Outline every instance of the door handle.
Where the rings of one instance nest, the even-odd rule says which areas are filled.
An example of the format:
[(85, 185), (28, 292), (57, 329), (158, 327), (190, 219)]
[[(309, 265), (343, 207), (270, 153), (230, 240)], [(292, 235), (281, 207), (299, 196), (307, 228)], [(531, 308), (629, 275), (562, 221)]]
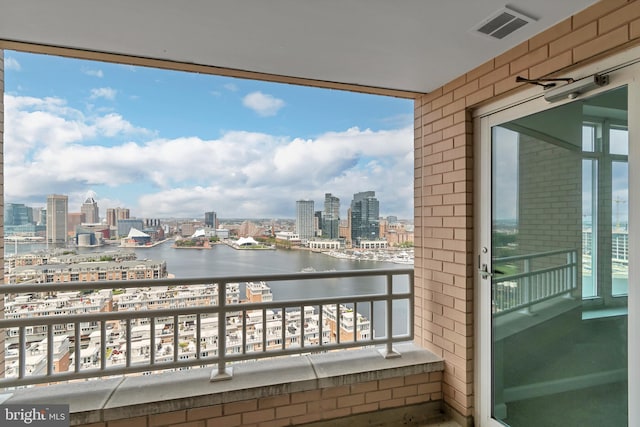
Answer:
[(494, 276), (494, 273), (490, 272), (486, 263), (483, 263), (481, 268), (478, 269), (479, 273), (480, 271), (481, 277), (482, 279), (486, 279), (486, 278)]
[(496, 269), (494, 269), (491, 273), (488, 269), (488, 265), (486, 264), (482, 264), (482, 267), (478, 269), (483, 279), (485, 279), (488, 277), (492, 277), (498, 274), (502, 275), (505, 274), (504, 272)]

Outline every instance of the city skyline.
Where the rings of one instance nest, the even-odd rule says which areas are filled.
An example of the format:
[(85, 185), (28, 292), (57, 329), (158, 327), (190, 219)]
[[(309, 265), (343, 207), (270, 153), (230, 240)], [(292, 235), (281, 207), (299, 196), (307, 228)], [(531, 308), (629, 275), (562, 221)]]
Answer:
[(409, 100), (322, 89), (104, 63), (42, 55), (5, 51), (5, 199), (14, 202), (42, 208), (48, 194), (68, 194), (72, 212), (93, 192), (102, 209), (126, 205), (137, 217), (188, 218), (213, 209), (226, 218), (295, 218), (291, 200), (312, 199), (319, 204), (327, 191), (344, 200), (364, 188), (374, 188), (384, 209), (381, 214), (413, 218), (413, 102)]

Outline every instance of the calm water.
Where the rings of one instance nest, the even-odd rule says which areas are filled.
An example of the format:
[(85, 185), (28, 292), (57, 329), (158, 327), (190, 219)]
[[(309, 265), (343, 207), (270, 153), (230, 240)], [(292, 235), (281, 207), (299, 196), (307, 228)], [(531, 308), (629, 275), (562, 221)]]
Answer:
[[(306, 269), (312, 268), (319, 272), (383, 268), (405, 268), (410, 266), (385, 262), (347, 260), (302, 250), (236, 250), (225, 245), (216, 245), (211, 249), (202, 250), (192, 249), (174, 249), (171, 241), (149, 248), (133, 249), (139, 259), (166, 260), (167, 270), (177, 278), (197, 278), (238, 275), (294, 273), (299, 273)], [(353, 278), (306, 280), (301, 282), (269, 282), (275, 300), (283, 300), (379, 293), (385, 290), (385, 278)], [(406, 333), (407, 327), (408, 302), (398, 300), (394, 305), (394, 334)], [(374, 327), (376, 331), (384, 331), (385, 308), (383, 303), (375, 303), (374, 308)], [(405, 276), (394, 279), (394, 288), (396, 292), (405, 292), (407, 288), (407, 281)], [(45, 245), (18, 245), (18, 253), (26, 253), (40, 249)], [(105, 247), (101, 248), (79, 248), (79, 253), (98, 252), (117, 249), (116, 247)], [(357, 311), (370, 318), (368, 305), (359, 304)], [(14, 253), (15, 247), (10, 245), (6, 247), (7, 256)]]

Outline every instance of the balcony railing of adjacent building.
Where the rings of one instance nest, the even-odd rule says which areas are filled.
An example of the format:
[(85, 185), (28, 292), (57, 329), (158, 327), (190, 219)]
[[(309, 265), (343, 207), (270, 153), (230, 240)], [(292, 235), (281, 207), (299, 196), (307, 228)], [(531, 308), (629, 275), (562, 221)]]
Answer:
[[(4, 285), (0, 289), (8, 300), (21, 296), (55, 299), (55, 295), (80, 291), (86, 292), (86, 314), (74, 307), (73, 314), (54, 314), (70, 312), (60, 307), (66, 304), (57, 300), (48, 310), (28, 312), (28, 302), (13, 311), (5, 309), (5, 319), (0, 319), (0, 329), (7, 334), (6, 378), (0, 379), (0, 387), (13, 387), (73, 380), (212, 366), (212, 381), (231, 378), (230, 363), (278, 356), (303, 354), (380, 345), (382, 357), (399, 357), (392, 344), (413, 339), (414, 282), (413, 269), (376, 269), (288, 274), (235, 276), (202, 278)], [(284, 282), (285, 286), (308, 286), (320, 279), (339, 279), (360, 278), (371, 282), (371, 287), (361, 294), (275, 301), (267, 297), (261, 302), (240, 302), (238, 297), (240, 284), (261, 295), (270, 293), (261, 288), (262, 283)], [(129, 300), (131, 309), (114, 311), (106, 304), (97, 309), (90, 296), (99, 293), (124, 295), (135, 289), (146, 291)], [(196, 292), (191, 298), (174, 299), (178, 291)], [(158, 289), (164, 298), (154, 300), (150, 294)], [(393, 326), (399, 320), (406, 323), (401, 329)]]
[[(519, 310), (531, 310), (533, 305), (561, 295), (567, 295), (578, 288), (578, 251), (574, 249), (561, 250), (498, 258), (493, 260), (494, 277), (492, 279), (493, 284), (492, 297), (494, 304), (493, 311), (495, 316)], [(516, 267), (517, 272), (512, 275), (503, 270)]]

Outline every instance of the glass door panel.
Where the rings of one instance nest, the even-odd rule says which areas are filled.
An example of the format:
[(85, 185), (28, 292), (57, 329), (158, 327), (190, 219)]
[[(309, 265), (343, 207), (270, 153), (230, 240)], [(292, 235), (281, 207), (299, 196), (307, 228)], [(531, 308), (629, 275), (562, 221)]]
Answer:
[(491, 268), (486, 272), (491, 279), (492, 389), (492, 417), (510, 427), (567, 426), (627, 426), (627, 351), (628, 207), (628, 187), (627, 88), (623, 87), (599, 95), (495, 126), (491, 130)]

